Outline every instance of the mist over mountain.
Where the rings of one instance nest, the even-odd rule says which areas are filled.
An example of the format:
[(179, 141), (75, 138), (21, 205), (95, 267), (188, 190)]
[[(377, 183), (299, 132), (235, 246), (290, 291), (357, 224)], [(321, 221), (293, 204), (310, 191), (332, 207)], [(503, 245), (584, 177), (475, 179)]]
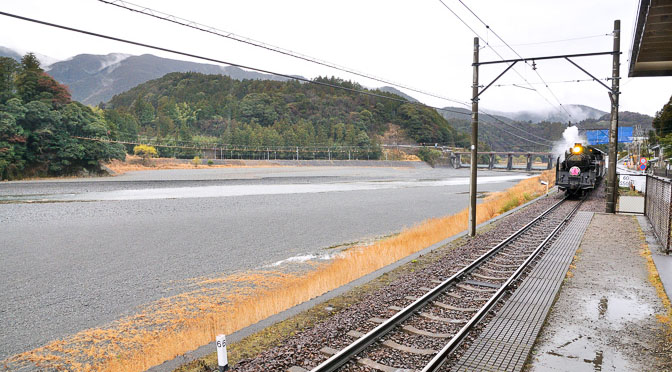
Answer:
[[(0, 57), (8, 57), (20, 62), (21, 58), (28, 52), (24, 52), (0, 46)], [(37, 58), (40, 62), (42, 66), (45, 70), (48, 70), (48, 66), (54, 63), (59, 61), (58, 59), (38, 53), (33, 53)]]
[[(557, 111), (553, 112), (548, 110), (533, 110), (513, 112), (502, 112), (485, 110), (491, 115), (479, 114), (479, 141), (486, 144), (494, 151), (548, 151), (548, 141), (553, 142), (562, 139), (562, 134), (570, 120), (581, 130), (606, 129), (610, 128), (610, 113), (605, 112), (585, 105), (563, 105), (572, 115), (571, 120), (567, 115), (563, 115)], [(437, 110), (441, 115), (448, 120), (451, 125), (460, 131), (468, 133), (471, 127), (471, 109), (456, 107), (446, 107), (445, 110)], [(652, 129), (652, 116), (631, 112), (623, 111), (619, 113), (619, 126), (624, 127), (633, 127), (633, 131), (643, 135)]]
[[(484, 109), (479, 116), (479, 121), (489, 122), (498, 121), (491, 116), (493, 116), (500, 120), (510, 123), (514, 121), (538, 123), (546, 121), (549, 122), (561, 122), (566, 123), (570, 121), (574, 123), (580, 122), (587, 119), (598, 119), (609, 113), (588, 106), (575, 104), (563, 105), (571, 115), (570, 118), (566, 113), (555, 110), (537, 109), (539, 110), (527, 110), (511, 112), (507, 112)], [(441, 110), (440, 113), (447, 119), (452, 118), (459, 119), (470, 118), (471, 110), (467, 108), (457, 107), (445, 107), (446, 110), (457, 111), (461, 113), (450, 112)], [(486, 111), (489, 115), (482, 113)]]
[(557, 121), (566, 123), (570, 121), (576, 123), (588, 119), (597, 119), (608, 113), (607, 112), (588, 106), (576, 104), (568, 104), (563, 106), (571, 116), (568, 115), (564, 110), (558, 109), (527, 110), (512, 112), (506, 112), (494, 111), (489, 113), (491, 113), (506, 117), (516, 121), (530, 121), (534, 123), (545, 121), (549, 121), (553, 122)]
[(4, 47), (0, 46), (0, 57), (6, 57), (11, 58), (17, 61), (20, 61), (22, 55), (15, 51), (11, 49)]
[(251, 79), (258, 80), (273, 80), (284, 81), (288, 79), (271, 75), (248, 71), (235, 67), (206, 64), (163, 58), (148, 54), (138, 56), (114, 53), (105, 55), (80, 54), (66, 61), (58, 62), (50, 66), (49, 73), (58, 81), (69, 86), (74, 99), (86, 104), (96, 105), (101, 102), (107, 102), (115, 95), (129, 90), (134, 87), (147, 81), (159, 78), (171, 72), (196, 72), (200, 73), (225, 75), (237, 80)]

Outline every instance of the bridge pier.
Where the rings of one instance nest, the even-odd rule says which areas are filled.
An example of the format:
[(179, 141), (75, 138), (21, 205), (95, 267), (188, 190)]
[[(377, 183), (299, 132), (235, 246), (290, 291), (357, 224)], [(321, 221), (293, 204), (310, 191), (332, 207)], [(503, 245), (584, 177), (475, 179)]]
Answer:
[[(501, 168), (510, 171), (514, 169), (514, 157), (516, 156), (525, 157), (526, 161), (524, 168), (528, 171), (535, 170), (534, 165), (534, 159), (539, 156), (543, 165), (545, 159), (548, 163), (535, 169), (537, 170), (548, 169), (552, 169), (555, 164), (553, 162), (555, 159), (551, 153), (543, 152), (501, 152), (489, 151), (478, 153), (478, 156), (488, 156), (487, 169), (495, 169), (499, 163), (497, 159), (498, 155), (502, 159), (506, 158), (506, 166)], [(447, 155), (450, 164), (454, 169), (463, 168), (462, 159), (463, 155), (471, 156), (470, 152), (462, 151), (458, 151), (450, 150), (449, 155)], [(523, 169), (522, 166), (517, 169)]]

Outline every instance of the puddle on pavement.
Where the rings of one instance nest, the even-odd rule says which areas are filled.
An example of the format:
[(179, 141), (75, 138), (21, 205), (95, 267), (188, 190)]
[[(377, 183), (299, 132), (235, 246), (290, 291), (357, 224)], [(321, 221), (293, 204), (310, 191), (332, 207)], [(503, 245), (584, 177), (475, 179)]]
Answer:
[[(585, 372), (596, 371), (624, 371), (631, 370), (629, 362), (612, 346), (602, 340), (593, 338), (590, 334), (585, 334), (587, 328), (572, 324), (568, 324), (562, 331), (554, 335), (547, 347), (541, 354), (536, 356), (537, 360), (532, 371), (545, 371), (549, 370)], [(589, 321), (596, 324), (600, 328), (607, 328), (613, 330), (622, 329), (627, 323), (635, 323), (654, 315), (654, 310), (650, 305), (637, 300), (637, 296), (633, 295), (629, 297), (625, 296), (608, 295), (591, 299), (587, 301), (584, 309), (579, 309), (578, 312)]]
[(536, 360), (531, 371), (566, 371), (581, 372), (604, 371), (626, 371), (631, 370), (630, 364), (624, 357), (624, 356), (614, 349), (589, 336), (574, 333), (578, 330), (578, 328), (570, 326), (560, 334), (555, 334), (550, 344), (556, 346), (540, 355), (535, 356)]
[(654, 309), (648, 304), (641, 302), (634, 298), (630, 298), (615, 296), (604, 296), (598, 299), (594, 299), (587, 301), (585, 314), (592, 320), (601, 320), (606, 322), (610, 328), (618, 329), (623, 327), (626, 323), (641, 320), (654, 315)]
[[(299, 194), (333, 192), (374, 190), (465, 185), (469, 185), (469, 178), (461, 177), (448, 179), (427, 181), (418, 180), (414, 181), (368, 182), (332, 183), (264, 185), (235, 185), (191, 187), (120, 190), (101, 192), (88, 192), (77, 194), (28, 195), (16, 196), (0, 196), (0, 203), (19, 202), (86, 201), (129, 200), (170, 199), (242, 196), (260, 195)], [(490, 184), (522, 180), (530, 177), (530, 175), (517, 175), (485, 177), (479, 178), (479, 184)]]

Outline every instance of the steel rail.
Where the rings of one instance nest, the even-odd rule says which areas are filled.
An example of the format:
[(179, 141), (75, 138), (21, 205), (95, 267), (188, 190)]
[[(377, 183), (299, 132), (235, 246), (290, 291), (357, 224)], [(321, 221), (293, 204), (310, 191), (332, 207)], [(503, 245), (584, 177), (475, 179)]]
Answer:
[(401, 310), (384, 322), (316, 367), (311, 370), (311, 372), (333, 372), (345, 364), (373, 343), (391, 331), (399, 324), (414, 314), (420, 309), (438, 297), (451, 286), (460, 282), (463, 276), (467, 275), (480, 266), (503, 247), (530, 228), (534, 224), (543, 218), (566, 200), (568, 198), (563, 198), (527, 224), (506, 238), (491, 249), (469, 264), (408, 306)]
[(469, 333), (501, 298), (529, 265), (544, 248), (544, 247), (571, 218), (574, 215), (585, 199), (585, 196), (556, 227), (537, 247), (491, 298), (486, 303), (434, 357), (420, 372), (435, 372), (444, 364), (450, 354), (457, 349), (464, 339)]

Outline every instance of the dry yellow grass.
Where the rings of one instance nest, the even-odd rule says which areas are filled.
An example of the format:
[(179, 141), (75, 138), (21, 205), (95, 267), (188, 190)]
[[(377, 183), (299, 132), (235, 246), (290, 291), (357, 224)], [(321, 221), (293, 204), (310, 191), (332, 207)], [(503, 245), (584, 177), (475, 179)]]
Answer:
[[(106, 166), (118, 174), (123, 174), (129, 171), (155, 170), (162, 169), (193, 169), (197, 167), (194, 164), (190, 163), (185, 163), (179, 162), (173, 159), (164, 158), (158, 159), (150, 159), (144, 164), (141, 157), (132, 155), (127, 155), (126, 160), (122, 161), (114, 159), (104, 165)], [(224, 165), (216, 165), (202, 165), (201, 167), (223, 168), (238, 167), (243, 167), (228, 164)]]
[(396, 149), (383, 149), (383, 159), (394, 161), (422, 161), (415, 155), (411, 154), (407, 154), (406, 152)]
[[(467, 229), (467, 210), (454, 215), (428, 220), (397, 235), (368, 245), (350, 248), (328, 263), (315, 265), (315, 269), (302, 275), (296, 275), (271, 271), (251, 272), (199, 280), (192, 283), (196, 288), (188, 292), (155, 302), (139, 313), (113, 323), (106, 327), (87, 330), (66, 339), (56, 341), (34, 350), (13, 356), (3, 362), (7, 366), (34, 365), (42, 369), (107, 372), (140, 372), (208, 343), (219, 333), (229, 334), (347, 283)], [(508, 190), (490, 195), (478, 207), (478, 224), (499, 214), (515, 202), (520, 204), (545, 192), (546, 188), (539, 183), (540, 179), (552, 181), (553, 172), (546, 172), (540, 176), (524, 180)]]

